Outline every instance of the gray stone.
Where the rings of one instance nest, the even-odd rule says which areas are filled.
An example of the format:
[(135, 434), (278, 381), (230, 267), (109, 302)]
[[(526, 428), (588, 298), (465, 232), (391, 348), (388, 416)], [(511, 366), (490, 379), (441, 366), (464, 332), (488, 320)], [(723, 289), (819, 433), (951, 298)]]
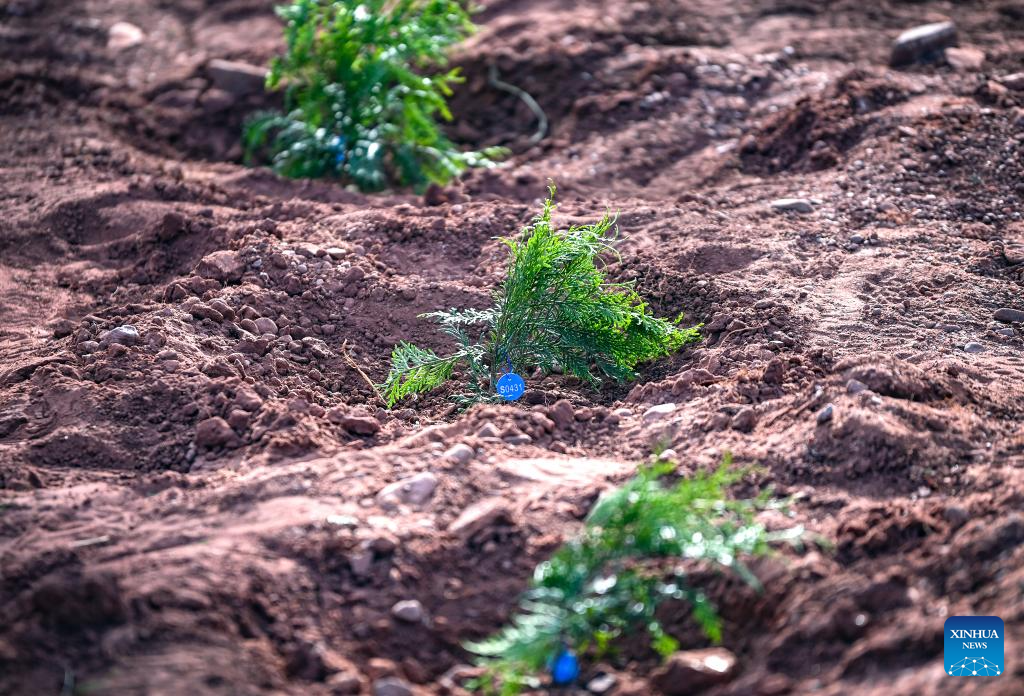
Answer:
[(918, 26), (903, 32), (894, 42), (891, 50), (890, 65), (895, 67), (916, 62), (929, 57), (941, 50), (956, 43), (957, 33), (953, 22), (947, 21)]
[(822, 424), (829, 422), (833, 419), (834, 413), (834, 404), (828, 404), (817, 413), (816, 419), (817, 423)]
[(100, 347), (98, 341), (87, 340), (80, 343), (79, 346), (80, 351), (84, 354), (88, 354), (96, 352)]
[(652, 423), (662, 420), (672, 414), (676, 408), (676, 404), (671, 402), (653, 406), (647, 409), (643, 414), (642, 419), (644, 423)]
[(790, 211), (802, 213), (810, 213), (813, 209), (813, 205), (809, 199), (799, 198), (783, 198), (772, 201), (771, 206), (774, 210), (783, 212)]
[(857, 394), (862, 392), (868, 389), (868, 386), (862, 382), (856, 379), (849, 379), (846, 386), (848, 394)]
[(276, 323), (271, 318), (261, 317), (254, 321), (258, 334), (269, 334), (278, 335), (278, 328)]
[(986, 349), (982, 344), (975, 342), (969, 342), (963, 346), (964, 351), (968, 353), (978, 353), (982, 352)]
[(425, 615), (422, 604), (417, 600), (403, 600), (394, 604), (391, 610), (391, 614), (396, 618), (407, 623), (421, 623)]
[(207, 72), (215, 87), (237, 96), (245, 96), (262, 92), (266, 81), (266, 70), (261, 67), (237, 61), (231, 61), (219, 59), (212, 59), (207, 66)]
[(414, 693), (409, 683), (397, 677), (387, 677), (375, 681), (373, 685), (373, 696), (414, 696)]
[(999, 308), (994, 314), (995, 319), (1002, 322), (1011, 323), (1024, 322), (1024, 310), (1021, 310), (1009, 308)]
[(744, 407), (733, 417), (731, 425), (733, 429), (747, 433), (751, 432), (756, 424), (757, 420), (757, 415), (753, 408), (749, 407)]
[(444, 452), (442, 456), (452, 462), (463, 466), (468, 464), (475, 456), (475, 452), (472, 447), (463, 443), (458, 443)]
[(371, 573), (374, 556), (373, 551), (365, 551), (351, 555), (348, 559), (351, 570), (356, 576), (363, 577), (367, 576)]
[(663, 450), (658, 457), (659, 460), (664, 461), (674, 462), (678, 459), (678, 455), (675, 449), (669, 448)]
[(943, 516), (953, 529), (958, 529), (970, 520), (970, 515), (967, 510), (959, 506), (953, 505), (946, 508), (943, 512)]
[(532, 437), (524, 433), (520, 433), (505, 437), (504, 439), (509, 445), (517, 446), (529, 444), (533, 441)]
[(431, 499), (439, 482), (437, 477), (432, 472), (422, 472), (415, 475), (388, 485), (377, 494), (377, 500), (382, 506), (392, 508), (402, 504), (418, 506), (422, 505)]
[(500, 438), (500, 433), (492, 423), (487, 423), (478, 431), (477, 436), (481, 438)]
[(100, 346), (108, 346), (114, 344), (118, 344), (126, 346), (133, 346), (138, 342), (140, 337), (138, 331), (134, 326), (125, 324), (117, 327), (103, 333), (100, 338)]

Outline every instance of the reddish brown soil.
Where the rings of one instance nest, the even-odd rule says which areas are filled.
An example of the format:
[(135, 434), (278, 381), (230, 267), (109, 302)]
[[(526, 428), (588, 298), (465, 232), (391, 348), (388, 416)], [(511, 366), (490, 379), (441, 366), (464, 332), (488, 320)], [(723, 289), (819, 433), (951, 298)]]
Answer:
[[(625, 478), (658, 437), (668, 436), (685, 472), (715, 463), (726, 449), (764, 471), (751, 485), (794, 496), (793, 519), (764, 518), (772, 526), (802, 523), (821, 540), (755, 565), (767, 589), (760, 596), (730, 578), (705, 578), (726, 620), (724, 645), (739, 656), (740, 675), (713, 694), (1024, 694), (1024, 368), (1021, 327), (993, 320), (998, 307), (1023, 308), (1024, 91), (1006, 90), (996, 78), (1024, 70), (1024, 12), (1011, 0), (960, 2), (759, 0), (622, 3), (496, 0), (485, 3), (481, 31), (456, 58), (469, 79), (454, 99), (453, 136), (470, 145), (509, 143), (516, 153), (504, 167), (469, 175), (432, 204), (410, 195), (364, 197), (329, 183), (289, 182), (239, 164), (238, 131), (245, 114), (274, 101), (258, 95), (236, 100), (210, 89), (205, 65), (217, 57), (263, 63), (280, 48), (271, 0), (6, 1), (0, 9), (0, 690), (10, 694), (329, 694), (394, 673), (425, 694), (457, 690), (446, 672), (471, 660), (459, 645), (501, 626), (535, 565), (575, 529), (599, 490)], [(525, 404), (454, 412), (441, 394), (386, 413), (342, 355), (342, 343), (373, 378), (383, 378), (391, 345), (401, 339), (444, 347), (418, 313), (444, 307), (484, 305), (505, 259), (495, 236), (516, 231), (533, 214), (547, 178), (558, 180), (565, 223), (617, 208), (625, 241), (613, 276), (635, 279), (658, 313), (705, 322), (702, 345), (647, 367), (637, 384), (592, 391), (556, 375), (533, 383)], [(1002, 678), (955, 680), (942, 674), (942, 622), (953, 614), (995, 614), (1006, 620), (1007, 672)], [(942, 61), (888, 69), (889, 43), (904, 28), (948, 17), (957, 21), (962, 43), (986, 52), (981, 69), (956, 70)], [(439, 479), (434, 497), (420, 508), (383, 508), (375, 495), (390, 482), (427, 470)], [(553, 122), (549, 138), (531, 148), (532, 116), (517, 98), (487, 85), (491, 65), (536, 96)], [(638, 641), (612, 662), (622, 693), (644, 694), (654, 662)], [(447, 529), (468, 506), (496, 498), (501, 513), (469, 540)], [(121, 51), (107, 47), (107, 30), (122, 19), (145, 29), (144, 42)], [(680, 607), (666, 607), (667, 624), (687, 648), (705, 645)], [(98, 348), (89, 342), (122, 323), (138, 328), (139, 344)], [(402, 598), (421, 601), (429, 619), (414, 627), (391, 618), (390, 607)], [(810, 214), (773, 212), (772, 199), (797, 196), (816, 201)], [(242, 325), (260, 317), (274, 320), (280, 337), (257, 341)], [(478, 449), (469, 464), (455, 464), (439, 454), (460, 441)], [(353, 433), (351, 415), (374, 418), (383, 427), (372, 436)], [(645, 425), (646, 407), (676, 402), (673, 415)], [(528, 433), (525, 446), (478, 434), (489, 423), (504, 437)], [(557, 399), (572, 401), (575, 419), (548, 418)]]

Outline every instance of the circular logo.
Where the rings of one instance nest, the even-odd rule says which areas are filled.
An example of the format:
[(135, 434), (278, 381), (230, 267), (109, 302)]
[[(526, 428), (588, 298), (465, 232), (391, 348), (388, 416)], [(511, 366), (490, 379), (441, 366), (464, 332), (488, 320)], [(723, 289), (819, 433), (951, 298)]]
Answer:
[(506, 373), (498, 381), (496, 385), (496, 390), (499, 396), (508, 401), (514, 401), (521, 397), (526, 388), (524, 380), (518, 374), (512, 373)]

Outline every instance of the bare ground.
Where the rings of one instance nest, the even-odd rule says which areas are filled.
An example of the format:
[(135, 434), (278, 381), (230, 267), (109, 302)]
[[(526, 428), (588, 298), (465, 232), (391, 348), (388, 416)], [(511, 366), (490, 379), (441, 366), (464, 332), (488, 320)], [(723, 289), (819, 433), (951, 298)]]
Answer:
[[(755, 565), (767, 590), (758, 595), (731, 577), (703, 577), (726, 620), (723, 644), (740, 658), (740, 675), (711, 694), (1022, 694), (1024, 629), (1024, 367), (1021, 326), (994, 319), (997, 308), (1023, 309), (1024, 92), (1004, 87), (999, 78), (1024, 70), (1024, 14), (1014, 2), (725, 1), (614, 3), (515, 0), (484, 3), (480, 33), (455, 58), (469, 79), (454, 99), (453, 136), (468, 145), (509, 144), (516, 154), (497, 171), (477, 172), (427, 200), (409, 195), (361, 196), (329, 183), (289, 182), (239, 164), (238, 124), (273, 98), (220, 91), (208, 78), (210, 58), (263, 62), (279, 50), (279, 28), (268, 1), (10, 0), (0, 8), (0, 603), (0, 692), (16, 694), (333, 694), (396, 674), (424, 694), (458, 692), (449, 670), (470, 661), (460, 644), (499, 628), (536, 565), (576, 528), (599, 491), (625, 479), (657, 438), (668, 437), (684, 472), (714, 464), (726, 450), (763, 470), (741, 493), (769, 485), (794, 498), (792, 519), (765, 518), (770, 526), (803, 523), (820, 540)], [(440, 394), (386, 413), (342, 351), (378, 380), (398, 339), (444, 347), (419, 313), (453, 305), (483, 306), (505, 263), (497, 236), (515, 232), (533, 215), (549, 177), (559, 183), (561, 222), (618, 210), (624, 241), (613, 276), (634, 279), (659, 314), (705, 323), (702, 345), (646, 367), (639, 383), (594, 391), (557, 375), (532, 382), (524, 404), (456, 412)], [(995, 614), (1006, 621), (1007, 673), (1001, 678), (953, 680), (942, 673), (942, 622), (955, 614)], [(895, 70), (887, 66), (890, 42), (905, 27), (953, 18), (963, 45), (984, 51), (984, 63), (957, 67), (942, 59)], [(610, 663), (620, 694), (644, 694), (655, 662), (639, 641)], [(548, 139), (531, 147), (532, 115), (516, 98), (487, 84), (490, 67), (535, 95), (553, 122)], [(438, 486), (423, 506), (390, 506), (376, 494), (390, 483), (429, 470)], [(666, 607), (666, 624), (687, 648), (704, 646), (682, 607)], [(120, 20), (145, 28), (143, 42), (121, 50), (108, 44), (109, 28)], [(428, 619), (417, 626), (392, 619), (390, 607), (402, 598), (422, 601)], [(135, 325), (141, 338), (131, 347), (96, 345), (105, 331)], [(452, 532), (452, 522), (481, 505), (492, 512), (472, 534)], [(776, 212), (769, 203), (781, 197), (808, 197), (811, 213)], [(460, 464), (441, 454), (459, 442), (475, 448), (473, 460)], [(651, 423), (641, 418), (648, 406), (672, 402), (676, 411)]]

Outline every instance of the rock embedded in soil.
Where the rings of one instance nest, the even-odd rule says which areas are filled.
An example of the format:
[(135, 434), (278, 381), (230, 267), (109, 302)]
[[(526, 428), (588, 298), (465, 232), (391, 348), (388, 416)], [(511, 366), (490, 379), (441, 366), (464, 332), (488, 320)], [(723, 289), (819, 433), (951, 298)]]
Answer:
[(260, 335), (265, 334), (271, 334), (276, 336), (278, 333), (278, 326), (271, 318), (261, 317), (254, 321), (256, 330)]
[(262, 92), (265, 84), (267, 71), (263, 68), (242, 62), (219, 59), (212, 59), (207, 66), (207, 72), (215, 87), (225, 91), (237, 97), (241, 97)]
[(245, 265), (236, 252), (228, 250), (220, 250), (203, 257), (198, 263), (195, 269), (196, 274), (203, 278), (218, 281), (222, 283), (236, 282), (240, 280), (245, 270)]
[(890, 57), (890, 66), (897, 67), (928, 59), (935, 55), (944, 48), (955, 45), (957, 38), (956, 28), (953, 22), (947, 21), (918, 26), (905, 31), (897, 37), (892, 46)]
[(999, 308), (994, 314), (994, 318), (999, 321), (1009, 323), (1013, 323), (1024, 322), (1024, 310), (1020, 310), (1009, 308)]
[(771, 206), (774, 210), (784, 212), (790, 211), (802, 213), (809, 213), (813, 211), (813, 207), (812, 203), (809, 199), (801, 198), (783, 198), (772, 201)]
[(197, 447), (207, 449), (228, 446), (236, 441), (236, 435), (227, 421), (220, 417), (211, 417), (200, 422), (196, 427), (195, 442)]
[(145, 34), (142, 29), (135, 25), (125, 21), (119, 21), (112, 25), (108, 31), (107, 36), (107, 47), (115, 51), (121, 51), (141, 44), (145, 38)]
[(656, 689), (667, 696), (689, 696), (730, 681), (738, 674), (738, 664), (736, 656), (729, 650), (722, 648), (708, 648), (697, 650), (680, 651), (669, 656), (664, 665), (653, 673), (651, 680)]
[(348, 672), (338, 672), (327, 677), (326, 684), (330, 693), (334, 696), (346, 696), (358, 694), (363, 690), (363, 684), (359, 676)]
[(834, 416), (834, 404), (828, 404), (817, 413), (816, 420), (817, 424), (824, 424), (830, 422)]
[(463, 443), (458, 443), (444, 452), (442, 456), (446, 459), (458, 465), (467, 465), (475, 456), (475, 452), (472, 447)]
[(559, 429), (565, 429), (571, 426), (574, 421), (574, 410), (572, 405), (568, 400), (562, 399), (557, 401), (547, 410), (548, 416), (556, 425)]
[(137, 329), (134, 326), (125, 324), (117, 327), (103, 333), (100, 338), (99, 346), (121, 345), (126, 346), (132, 346), (138, 343), (140, 336)]
[(733, 418), (731, 424), (733, 429), (741, 432), (748, 433), (752, 431), (757, 421), (757, 413), (752, 407), (743, 407)]
[(491, 423), (487, 423), (478, 431), (477, 436), (483, 439), (496, 439), (500, 438), (500, 433), (496, 427)]
[(868, 386), (862, 382), (856, 379), (849, 379), (846, 385), (847, 392), (852, 395), (860, 393), (868, 389)]
[(1020, 90), (1024, 91), (1024, 72), (1010, 74), (998, 79), (999, 81), (1008, 88), (1015, 91)]
[(70, 320), (64, 319), (58, 319), (51, 324), (50, 327), (53, 338), (58, 339), (66, 337), (70, 335), (74, 332), (75, 326)]
[(945, 508), (942, 515), (954, 530), (958, 529), (970, 521), (970, 515), (965, 508), (956, 505), (952, 505)]
[(424, 504), (431, 499), (439, 482), (437, 477), (432, 472), (422, 472), (413, 476), (388, 485), (377, 494), (377, 500), (383, 507), (394, 508), (401, 504), (419, 506)]
[(985, 347), (981, 344), (977, 342), (969, 342), (963, 346), (964, 351), (968, 353), (979, 353), (984, 351)]
[(410, 684), (402, 679), (395, 677), (386, 677), (375, 681), (373, 687), (373, 696), (415, 696)]
[(653, 406), (647, 409), (643, 414), (642, 419), (644, 423), (654, 423), (662, 420), (671, 415), (676, 409), (676, 403), (670, 402)]
[(951, 47), (946, 49), (945, 54), (946, 59), (950, 66), (960, 72), (975, 72), (981, 70), (986, 57), (984, 51), (974, 47)]
[(450, 533), (464, 540), (469, 540), (483, 530), (500, 522), (511, 522), (511, 514), (507, 504), (502, 498), (487, 498), (472, 505), (464, 510), (459, 516), (447, 529)]
[(326, 412), (326, 416), (329, 421), (338, 425), (350, 432), (360, 435), (373, 435), (380, 431), (382, 426), (379, 420), (372, 416), (351, 414), (343, 406), (336, 406)]
[(407, 623), (419, 623), (423, 621), (425, 614), (422, 604), (417, 600), (404, 600), (396, 603), (392, 606), (391, 613), (395, 618)]

